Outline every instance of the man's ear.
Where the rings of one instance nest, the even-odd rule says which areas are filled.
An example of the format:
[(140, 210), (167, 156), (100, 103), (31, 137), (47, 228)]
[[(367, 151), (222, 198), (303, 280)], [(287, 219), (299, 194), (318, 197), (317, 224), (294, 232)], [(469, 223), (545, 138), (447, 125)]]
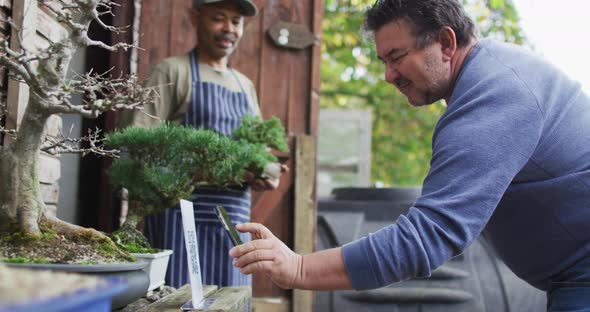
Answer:
[(438, 40), (441, 46), (442, 55), (445, 60), (450, 60), (456, 51), (457, 47), (456, 35), (452, 28), (445, 26), (440, 31), (438, 36)]

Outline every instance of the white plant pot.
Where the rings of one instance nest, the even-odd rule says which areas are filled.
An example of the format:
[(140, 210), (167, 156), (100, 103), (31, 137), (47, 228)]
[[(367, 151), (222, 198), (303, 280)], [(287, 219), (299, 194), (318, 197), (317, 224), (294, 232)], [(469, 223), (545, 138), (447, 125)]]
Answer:
[(170, 256), (174, 252), (171, 250), (162, 250), (157, 253), (130, 253), (135, 257), (141, 260), (145, 261), (149, 263), (147, 267), (142, 269), (148, 273), (150, 282), (149, 284), (148, 291), (151, 291), (158, 288), (163, 285), (164, 285), (167, 268)]

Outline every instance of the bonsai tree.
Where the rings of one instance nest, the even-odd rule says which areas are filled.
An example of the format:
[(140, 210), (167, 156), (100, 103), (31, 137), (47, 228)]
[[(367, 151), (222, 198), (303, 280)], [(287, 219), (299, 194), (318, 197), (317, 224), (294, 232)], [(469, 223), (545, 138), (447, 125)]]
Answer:
[(171, 124), (165, 124), (157, 128), (128, 128), (107, 136), (107, 144), (121, 150), (124, 156), (116, 160), (108, 172), (113, 183), (128, 190), (130, 204), (125, 223), (113, 235), (115, 242), (128, 251), (133, 252), (150, 253), (152, 250), (144, 235), (135, 228), (144, 216), (160, 212), (178, 203), (180, 199), (187, 198), (197, 186), (206, 185), (221, 187), (245, 183), (247, 171), (257, 177), (279, 177), (280, 167), (275, 156), (270, 152), (270, 148), (285, 152), (288, 150), (283, 127), (276, 117), (263, 122), (259, 117), (245, 116), (240, 127), (233, 132), (232, 139), (210, 130), (198, 129)]
[[(131, 258), (128, 254), (119, 250), (108, 237), (96, 230), (77, 226), (58, 219), (48, 212), (40, 195), (39, 178), (39, 158), (41, 151), (55, 155), (65, 152), (97, 153), (116, 157), (117, 151), (103, 149), (98, 129), (83, 138), (91, 147), (81, 149), (80, 142), (66, 137), (56, 138), (44, 137), (43, 132), (51, 114), (76, 113), (88, 118), (95, 118), (105, 111), (123, 109), (141, 109), (142, 105), (153, 100), (153, 91), (140, 87), (135, 76), (112, 79), (106, 74), (86, 73), (69, 80), (66, 75), (71, 58), (75, 51), (83, 47), (97, 46), (111, 51), (130, 48), (130, 44), (120, 43), (111, 46), (88, 37), (89, 25), (94, 22), (109, 31), (118, 32), (123, 30), (104, 24), (100, 19), (100, 15), (112, 13), (111, 8), (115, 3), (109, 0), (57, 0), (53, 1), (39, 0), (38, 4), (44, 6), (70, 31), (65, 38), (39, 51), (34, 51), (26, 47), (19, 51), (11, 49), (7, 40), (0, 38), (0, 66), (5, 66), (10, 72), (10, 77), (27, 84), (30, 89), (30, 97), (18, 130), (0, 128), (0, 132), (11, 137), (12, 143), (0, 147), (0, 250), (0, 258), (16, 260), (27, 257), (50, 262), (76, 262), (104, 254), (112, 254), (106, 261), (113, 261)], [(57, 243), (70, 238), (87, 242), (91, 245), (86, 253), (83, 247), (77, 246), (59, 253), (61, 246)], [(70, 99), (74, 93), (85, 95), (85, 101), (80, 105), (74, 105)], [(77, 259), (78, 254), (85, 258)]]

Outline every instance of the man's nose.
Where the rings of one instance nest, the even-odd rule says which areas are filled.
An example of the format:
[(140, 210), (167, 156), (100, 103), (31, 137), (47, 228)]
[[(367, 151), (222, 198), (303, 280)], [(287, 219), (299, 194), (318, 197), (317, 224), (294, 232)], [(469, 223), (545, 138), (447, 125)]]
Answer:
[(397, 69), (395, 66), (388, 64), (386, 64), (385, 75), (385, 79), (388, 83), (393, 84), (394, 84), (395, 81), (400, 75)]
[(228, 20), (223, 23), (223, 31), (229, 33), (234, 33), (236, 28), (236, 27), (231, 20)]

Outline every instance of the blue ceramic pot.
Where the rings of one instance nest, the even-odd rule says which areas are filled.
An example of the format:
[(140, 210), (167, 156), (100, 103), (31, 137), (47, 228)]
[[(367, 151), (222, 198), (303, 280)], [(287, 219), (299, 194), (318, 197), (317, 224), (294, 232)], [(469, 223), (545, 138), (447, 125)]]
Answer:
[(98, 264), (92, 265), (70, 264), (13, 264), (7, 263), (8, 266), (22, 268), (46, 270), (94, 275), (99, 277), (120, 279), (128, 285), (125, 290), (116, 293), (112, 297), (112, 309), (119, 309), (140, 298), (146, 294), (149, 286), (149, 276), (143, 269), (147, 267), (148, 263), (144, 261), (115, 264)]
[(112, 308), (112, 297), (123, 292), (127, 288), (127, 284), (123, 279), (117, 278), (107, 278), (107, 283), (99, 286), (93, 289), (86, 289), (77, 291), (63, 295), (26, 303), (15, 305), (4, 306), (0, 305), (0, 312), (28, 312), (33, 311), (56, 312), (110, 312)]

